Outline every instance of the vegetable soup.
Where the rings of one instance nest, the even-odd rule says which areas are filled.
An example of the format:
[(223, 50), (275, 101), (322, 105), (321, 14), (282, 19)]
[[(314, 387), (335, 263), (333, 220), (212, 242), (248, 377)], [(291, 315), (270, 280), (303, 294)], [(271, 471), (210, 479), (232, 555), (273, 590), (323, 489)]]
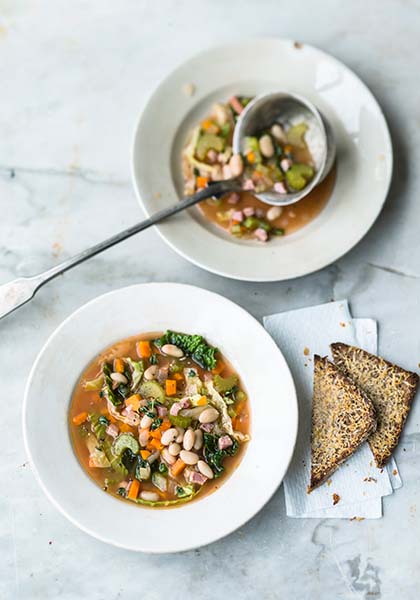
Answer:
[(314, 163), (305, 140), (305, 135), (308, 127), (305, 122), (290, 124), (274, 122), (268, 129), (260, 131), (254, 137), (246, 137), (240, 154), (233, 154), (232, 141), (236, 120), (252, 98), (232, 96), (227, 103), (218, 103), (214, 105), (210, 114), (192, 130), (182, 155), (182, 167), (184, 182), (184, 193), (189, 196), (214, 181), (235, 178), (240, 178), (243, 191), (230, 193), (220, 198), (212, 198), (200, 203), (199, 208), (205, 217), (237, 238), (251, 238), (265, 243), (274, 237), (293, 233), (314, 219), (325, 206), (332, 193), (335, 181), (335, 168), (316, 188), (300, 201), (289, 207), (269, 206), (254, 195), (272, 189), (279, 194), (303, 190), (315, 175)]
[(215, 490), (238, 465), (249, 437), (249, 403), (239, 378), (226, 359), (200, 336), (167, 331), (163, 334), (144, 334), (121, 341), (104, 350), (85, 370), (73, 393), (69, 415), (69, 425), (74, 448), (81, 465), (103, 490), (119, 498), (150, 507), (176, 506)]

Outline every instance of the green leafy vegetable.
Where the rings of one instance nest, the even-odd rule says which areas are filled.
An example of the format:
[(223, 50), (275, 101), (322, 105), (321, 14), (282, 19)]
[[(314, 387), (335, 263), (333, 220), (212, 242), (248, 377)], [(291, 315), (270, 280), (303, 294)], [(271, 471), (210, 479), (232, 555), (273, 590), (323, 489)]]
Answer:
[(143, 505), (154, 507), (172, 506), (174, 505), (183, 503), (192, 500), (201, 491), (202, 487), (197, 488), (199, 489), (193, 491), (190, 495), (186, 495), (177, 499), (173, 500), (150, 501), (144, 500), (141, 498), (136, 498), (136, 502)]
[(131, 357), (126, 359), (132, 370), (131, 376), (132, 380), (131, 381), (131, 386), (130, 388), (131, 392), (135, 393), (137, 392), (143, 376), (144, 370), (144, 365), (142, 360), (138, 361), (134, 361)]
[(225, 392), (232, 389), (233, 387), (238, 385), (239, 381), (237, 374), (233, 374), (225, 378), (221, 377), (218, 373), (214, 377), (214, 386), (216, 390), (220, 393)]
[(152, 354), (150, 358), (149, 357), (149, 362), (151, 365), (155, 365), (158, 364), (159, 360), (158, 355), (156, 354)]
[(117, 494), (123, 497), (126, 497), (127, 493), (126, 489), (123, 487), (119, 487), (117, 490)]
[(112, 380), (110, 376), (112, 371), (110, 365), (104, 362), (102, 369), (104, 380), (104, 385), (103, 392), (107, 400), (111, 402), (114, 406), (118, 406), (122, 404), (123, 399), (114, 392), (112, 388)]
[(159, 464), (158, 471), (163, 474), (169, 473), (168, 472), (168, 468), (166, 464), (162, 462)]
[(138, 480), (143, 481), (149, 479), (151, 474), (151, 468), (149, 463), (145, 460), (138, 456), (137, 458), (137, 462), (135, 472), (135, 476)]
[(179, 498), (183, 498), (188, 497), (194, 494), (195, 490), (195, 488), (191, 485), (188, 485), (184, 486), (177, 486), (176, 489), (176, 493), (178, 497)]
[(159, 428), (163, 421), (163, 419), (161, 418), (155, 418), (152, 423), (150, 427), (151, 430), (153, 431)]
[(96, 378), (92, 380), (86, 381), (83, 384), (83, 386), (86, 391), (98, 391), (101, 389), (104, 382), (104, 378), (103, 373)]
[(219, 477), (224, 472), (223, 461), (226, 456), (231, 456), (237, 453), (239, 445), (237, 441), (233, 439), (233, 445), (223, 450), (219, 450), (218, 441), (221, 436), (213, 435), (214, 434), (204, 433), (204, 456), (206, 461), (212, 469), (215, 475), (215, 478)]
[(203, 368), (210, 370), (214, 369), (217, 361), (216, 357), (217, 349), (208, 345), (202, 336), (198, 335), (190, 335), (168, 330), (162, 337), (155, 340), (155, 343), (159, 348), (166, 344), (173, 344), (180, 348), (198, 364)]

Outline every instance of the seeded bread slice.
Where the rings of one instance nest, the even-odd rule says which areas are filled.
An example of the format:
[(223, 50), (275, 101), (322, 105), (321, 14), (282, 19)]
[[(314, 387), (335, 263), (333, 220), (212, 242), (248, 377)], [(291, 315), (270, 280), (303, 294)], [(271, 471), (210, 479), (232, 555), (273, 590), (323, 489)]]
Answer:
[(378, 425), (376, 432), (372, 434), (368, 440), (378, 468), (383, 468), (391, 456), (399, 441), (400, 436), (411, 407), (416, 391), (419, 379), (417, 374), (405, 370), (398, 366), (384, 360), (361, 349), (341, 343), (333, 343), (331, 349), (335, 364), (362, 389), (372, 401), (376, 410)]
[(311, 453), (311, 478), (308, 493), (318, 486), (334, 472), (367, 438), (376, 428), (375, 410), (371, 401), (363, 392), (332, 363), (325, 358), (314, 355), (314, 373), (312, 415)]

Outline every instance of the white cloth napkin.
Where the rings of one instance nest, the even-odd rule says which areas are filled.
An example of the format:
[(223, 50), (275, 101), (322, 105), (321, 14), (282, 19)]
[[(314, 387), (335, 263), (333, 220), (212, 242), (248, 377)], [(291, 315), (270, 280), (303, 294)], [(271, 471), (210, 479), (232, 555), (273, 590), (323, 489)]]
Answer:
[[(284, 482), (287, 515), (292, 517), (377, 518), (382, 516), (382, 496), (391, 494), (393, 490), (402, 485), (395, 462), (390, 462), (387, 469), (380, 470), (376, 468), (369, 446), (365, 444), (332, 475), (329, 483), (325, 483), (310, 494), (306, 494), (310, 473), (310, 441), (313, 365), (313, 354), (330, 355), (329, 344), (333, 342), (341, 342), (362, 347), (374, 354), (377, 350), (377, 333), (376, 322), (370, 319), (352, 319), (349, 310), (347, 300), (322, 305), (264, 317), (264, 325), (280, 347), (291, 369), (296, 384), (299, 406), (299, 429), (295, 452)], [(340, 497), (339, 502), (333, 505), (333, 493)]]

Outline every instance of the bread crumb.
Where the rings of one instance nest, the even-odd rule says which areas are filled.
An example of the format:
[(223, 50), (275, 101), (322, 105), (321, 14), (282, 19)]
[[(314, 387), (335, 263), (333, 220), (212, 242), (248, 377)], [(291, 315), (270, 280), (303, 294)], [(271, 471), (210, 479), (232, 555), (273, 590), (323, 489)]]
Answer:
[(297, 49), (301, 49), (303, 48), (303, 44), (301, 42), (295, 41), (294, 43), (294, 47)]
[(365, 477), (363, 480), (363, 481), (368, 482), (375, 482), (376, 484), (377, 480), (377, 479), (373, 477)]
[(333, 499), (333, 505), (336, 505), (340, 500), (341, 499), (339, 495), (335, 493), (332, 495)]
[(397, 477), (398, 473), (397, 469), (394, 469), (392, 473), (395, 477), (396, 475)]
[(346, 328), (346, 323), (342, 322), (340, 322), (340, 326), (344, 328), (345, 326)]
[(329, 478), (326, 483), (327, 483), (328, 486), (330, 486), (332, 482), (331, 478), (330, 480)]
[(365, 518), (364, 517), (360, 517), (354, 516), (354, 517), (349, 520), (352, 521), (360, 521), (358, 522), (365, 520)]
[(183, 86), (183, 91), (186, 96), (191, 97), (195, 94), (196, 88), (194, 84), (192, 83), (188, 83)]
[(305, 347), (303, 351), (303, 353), (306, 357), (307, 356), (310, 354), (310, 349), (307, 347)]

